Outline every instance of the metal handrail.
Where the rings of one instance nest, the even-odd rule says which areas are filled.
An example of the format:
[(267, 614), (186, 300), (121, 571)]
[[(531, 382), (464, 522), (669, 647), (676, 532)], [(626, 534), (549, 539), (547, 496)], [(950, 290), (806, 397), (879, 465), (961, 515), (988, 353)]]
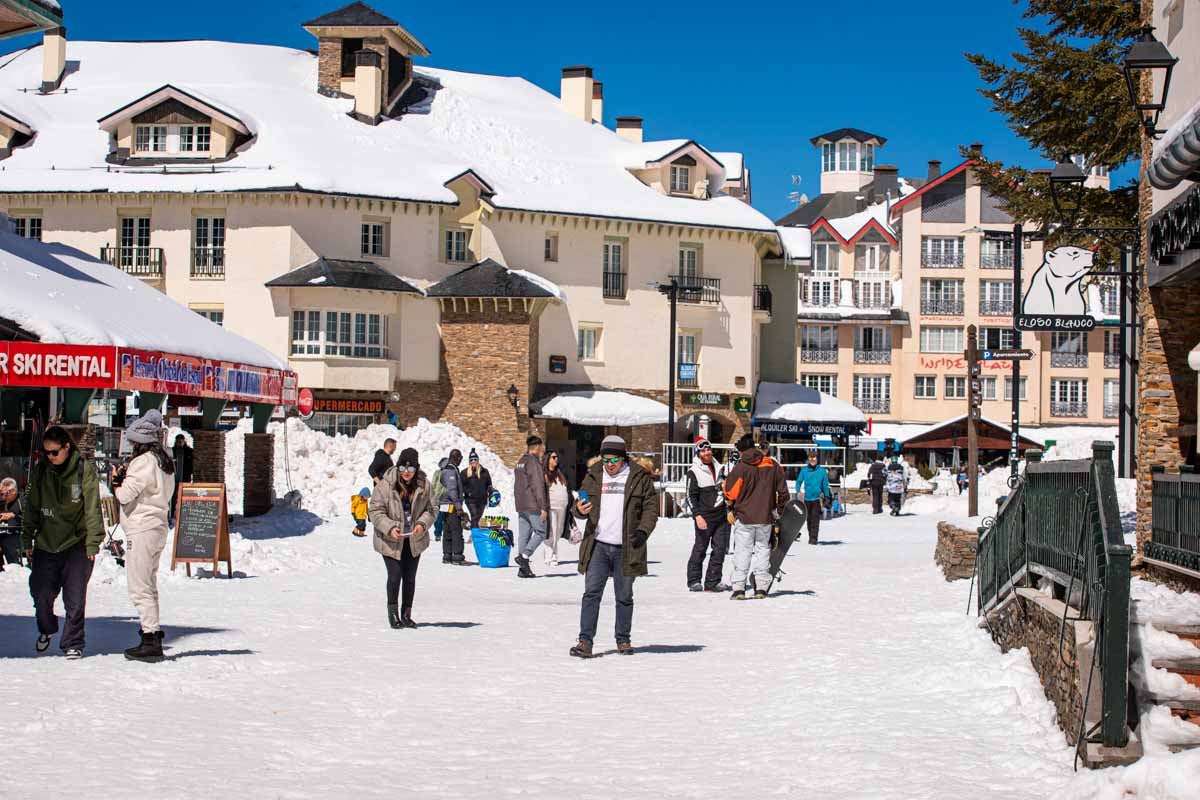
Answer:
[(766, 311), (769, 315), (772, 311), (773, 299), (771, 290), (768, 285), (754, 284), (753, 311)]
[(1167, 474), (1158, 466), (1152, 469), (1151, 520), (1151, 536), (1145, 547), (1146, 556), (1164, 563), (1200, 573), (1200, 475), (1192, 473)]
[(225, 248), (221, 245), (211, 247), (193, 247), (192, 252), (191, 277), (223, 277), (225, 273)]
[(700, 303), (720, 303), (720, 279), (683, 275), (673, 275), (672, 277), (679, 287), (678, 302), (695, 304)]
[(931, 315), (942, 315), (961, 316), (964, 312), (964, 302), (962, 298), (950, 300), (936, 298), (922, 297), (920, 306), (922, 314)]
[(1051, 351), (1051, 367), (1077, 368), (1087, 367), (1088, 363), (1088, 352)]
[(806, 363), (813, 363), (832, 364), (837, 363), (839, 352), (838, 348), (809, 348), (801, 347), (801, 362)]
[(163, 248), (159, 247), (125, 246), (106, 246), (101, 248), (99, 259), (129, 274), (141, 277), (161, 277), (163, 273)]
[(890, 364), (892, 359), (892, 353), (890, 348), (886, 349), (876, 350), (856, 349), (854, 352), (854, 363), (859, 364)]
[(627, 293), (626, 284), (627, 273), (621, 272), (615, 272), (603, 271), (602, 286), (603, 297), (607, 299), (624, 299)]
[(1014, 305), (1013, 300), (993, 300), (981, 299), (979, 305), (979, 313), (984, 316), (1008, 316), (1012, 314)]
[(1086, 417), (1088, 412), (1088, 403), (1081, 401), (1063, 402), (1051, 400), (1050, 411), (1051, 416), (1064, 417)]

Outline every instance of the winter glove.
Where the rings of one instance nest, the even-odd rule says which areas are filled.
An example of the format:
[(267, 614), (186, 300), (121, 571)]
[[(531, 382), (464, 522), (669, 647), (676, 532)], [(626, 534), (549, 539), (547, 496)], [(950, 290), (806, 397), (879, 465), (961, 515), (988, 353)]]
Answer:
[(631, 543), (634, 547), (639, 548), (644, 547), (648, 540), (648, 534), (639, 530), (635, 530), (631, 536)]

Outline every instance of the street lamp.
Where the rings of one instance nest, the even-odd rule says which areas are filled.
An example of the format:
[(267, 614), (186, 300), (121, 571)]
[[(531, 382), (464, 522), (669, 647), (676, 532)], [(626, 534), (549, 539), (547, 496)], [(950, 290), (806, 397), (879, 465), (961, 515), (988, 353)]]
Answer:
[[(1157, 127), (1160, 116), (1165, 107), (1173, 68), (1178, 61), (1153, 34), (1154, 26), (1144, 26), (1137, 39), (1126, 52), (1122, 62), (1122, 68), (1131, 101), (1146, 135), (1152, 138), (1158, 138), (1165, 132)], [(1142, 73), (1152, 75), (1162, 73), (1162, 85), (1161, 94), (1147, 102), (1141, 100), (1140, 86)], [(1151, 88), (1155, 84), (1151, 76)]]
[(510, 386), (507, 390), (506, 394), (510, 403), (515, 410), (518, 406), (519, 396), (519, 391), (515, 385), (516, 384), (510, 384)]
[(667, 283), (650, 282), (647, 286), (656, 290), (668, 298), (669, 302), (669, 324), (670, 328), (669, 349), (668, 418), (668, 427), (666, 439), (668, 443), (673, 442), (675, 425), (675, 400), (677, 371), (676, 358), (676, 335), (677, 305), (680, 292), (685, 290), (673, 275)]
[(1049, 178), (1051, 200), (1056, 212), (1065, 225), (1069, 227), (1080, 210), (1086, 176), (1080, 167), (1068, 156), (1063, 156), (1050, 173)]

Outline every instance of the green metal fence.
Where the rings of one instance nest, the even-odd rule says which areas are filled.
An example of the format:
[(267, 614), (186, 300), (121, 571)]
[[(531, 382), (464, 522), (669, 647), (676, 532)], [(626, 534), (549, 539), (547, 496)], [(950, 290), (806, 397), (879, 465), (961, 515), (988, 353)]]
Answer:
[(1149, 558), (1195, 572), (1200, 572), (1200, 475), (1189, 472), (1181, 474), (1166, 474), (1161, 467), (1154, 467), (1152, 481), (1152, 531), (1150, 541), (1145, 543), (1145, 555)]
[[(1025, 476), (1001, 506), (996, 517), (981, 528), (976, 567), (978, 579), (977, 605), (981, 615), (1001, 604), (1017, 587), (1030, 585), (1038, 576), (1053, 580), (1068, 605), (1062, 624), (1081, 619), (1093, 622), (1097, 635), (1096, 656), (1092, 667), (1101, 680), (1101, 719), (1098, 725), (1100, 739), (1106, 746), (1123, 746), (1127, 739), (1129, 612), (1131, 548), (1124, 541), (1116, 493), (1112, 443), (1095, 442), (1090, 460), (1041, 462), (1039, 453), (1030, 452)], [(1092, 740), (1095, 730), (1081, 732), (1080, 739)]]

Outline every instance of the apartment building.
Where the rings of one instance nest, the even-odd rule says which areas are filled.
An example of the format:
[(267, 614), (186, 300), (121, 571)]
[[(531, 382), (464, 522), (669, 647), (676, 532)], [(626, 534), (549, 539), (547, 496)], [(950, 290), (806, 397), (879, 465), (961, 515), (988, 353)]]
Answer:
[[(316, 427), (347, 434), (381, 417), (449, 419), (511, 456), (534, 429), (563, 440), (586, 435), (567, 419), (539, 419), (530, 406), (564, 391), (606, 389), (664, 401), (671, 370), (679, 381), (678, 413), (686, 429), (703, 416), (725, 438), (749, 425), (744, 401), (758, 382), (761, 331), (772, 315), (762, 258), (781, 251), (774, 224), (748, 205), (751, 175), (740, 153), (711, 150), (691, 139), (644, 140), (641, 118), (619, 117), (614, 130), (604, 126), (603, 87), (586, 65), (564, 69), (557, 97), (520, 78), (456, 72), (424, 66), (429, 51), (404, 25), (359, 2), (305, 22), (316, 51), (209, 41), (141, 42), (67, 42), (65, 28), (48, 30), (43, 44), (13, 56), (0, 69), (0, 205), (22, 234), (92, 252), (193, 309), (280, 354), (317, 395)], [(677, 329), (668, 331), (668, 300), (652, 285), (673, 279), (682, 286)], [(625, 430), (649, 450), (664, 430)], [(678, 364), (669, 364), (670, 340), (676, 340)]]
[[(965, 357), (967, 325), (976, 324), (982, 349), (1017, 347), (1012, 325), (1013, 302), (1020, 292), (1013, 284), (1013, 221), (979, 183), (970, 158), (943, 172), (940, 161), (930, 161), (926, 176), (902, 178), (896, 167), (876, 161), (887, 139), (859, 129), (843, 128), (812, 138), (821, 155), (821, 194), (778, 221), (779, 226), (805, 228), (811, 232), (811, 264), (801, 267), (798, 290), (797, 381), (851, 401), (868, 415), (882, 421), (937, 422), (965, 412), (968, 392)], [(1023, 334), (1019, 345), (1033, 351), (1033, 360), (1023, 364), (1019, 387), (1024, 423), (1115, 423), (1117, 415), (1119, 338), (1115, 324), (1118, 311), (1115, 287), (1096, 285), (1088, 288), (1089, 310), (1102, 322), (1092, 332)], [(1012, 397), (1011, 361), (984, 363), (983, 414), (994, 419), (1008, 419)], [(1027, 276), (1042, 262), (1042, 243), (1026, 237), (1022, 252)], [(1105, 183), (1107, 175), (1097, 173), (1092, 180)]]

